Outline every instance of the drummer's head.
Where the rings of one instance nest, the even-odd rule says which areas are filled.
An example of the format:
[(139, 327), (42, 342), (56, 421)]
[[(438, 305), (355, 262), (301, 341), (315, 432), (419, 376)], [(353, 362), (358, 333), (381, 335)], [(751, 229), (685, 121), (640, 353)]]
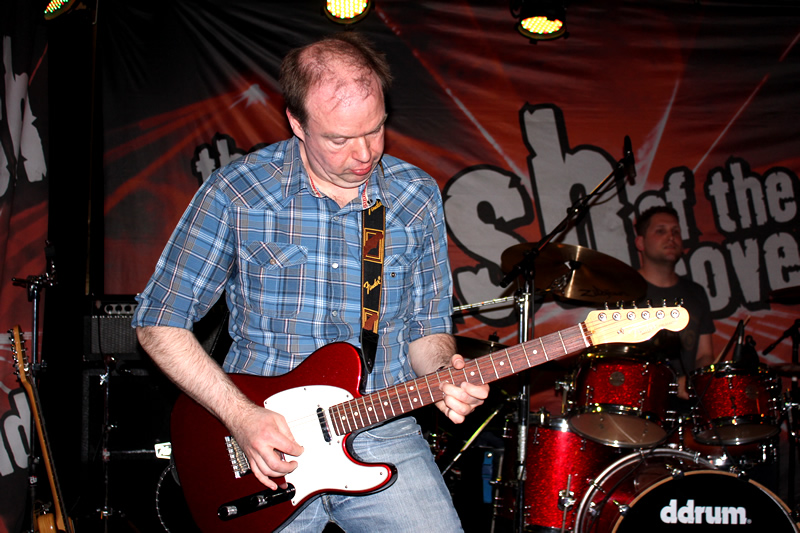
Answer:
[(678, 212), (670, 206), (664, 205), (657, 205), (647, 209), (638, 216), (635, 225), (636, 234), (640, 236), (644, 236), (654, 216), (659, 214), (670, 215), (677, 221), (679, 221)]
[(659, 263), (673, 267), (683, 254), (683, 246), (679, 219), (675, 209), (668, 206), (654, 206), (644, 211), (637, 220), (635, 226), (637, 234), (635, 244), (637, 249), (641, 254), (643, 265)]

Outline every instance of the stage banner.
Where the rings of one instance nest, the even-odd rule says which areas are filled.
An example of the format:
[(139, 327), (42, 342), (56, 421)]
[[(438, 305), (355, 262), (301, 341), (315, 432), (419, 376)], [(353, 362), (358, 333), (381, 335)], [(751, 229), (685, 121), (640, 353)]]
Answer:
[[(611, 179), (579, 219), (554, 236), (555, 241), (585, 247), (637, 268), (633, 223), (638, 213), (654, 204), (669, 204), (679, 211), (687, 254), (678, 267), (708, 292), (717, 330), (713, 340), (717, 352), (728, 343), (739, 321), (750, 317), (746, 330), (761, 351), (793, 325), (798, 310), (785, 296), (800, 285), (800, 237), (798, 231), (800, 108), (799, 11), (792, 3), (618, 1), (577, 3), (568, 7), (568, 37), (534, 44), (518, 33), (507, 3), (485, 0), (423, 1), (382, 0), (352, 30), (368, 35), (387, 55), (396, 78), (388, 101), (387, 152), (422, 167), (439, 181), (445, 200), (457, 305), (477, 304), (511, 296), (519, 282), (501, 288), (503, 252), (522, 243), (535, 243), (558, 227), (571, 209), (617, 168), (628, 136), (635, 161), (636, 178)], [(342, 29), (321, 15), (321, 1), (268, 2), (244, 0), (202, 2), (176, 0), (165, 3), (103, 5), (99, 27), (103, 92), (105, 208), (105, 289), (110, 294), (134, 294), (143, 288), (172, 229), (194, 192), (213, 170), (252, 149), (290, 136), (276, 79), (281, 58), (291, 48)], [(502, 344), (517, 343), (517, 306), (502, 302), (456, 313), (457, 334), (485, 340), (496, 332)], [(599, 304), (545, 299), (536, 306), (532, 334), (538, 336), (575, 324)], [(769, 365), (789, 362), (791, 342), (786, 338), (763, 359)]]
[[(41, 273), (45, 266), (44, 250), (47, 232), (48, 210), (46, 153), (48, 119), (46, 43), (44, 27), (39, 3), (14, 0), (0, 4), (0, 20), (3, 82), (0, 88), (0, 231), (0, 362), (0, 496), (0, 533), (21, 531), (28, 492), (28, 456), (31, 425), (30, 408), (27, 398), (17, 379), (8, 331), (18, 324), (26, 341), (31, 342), (32, 311), (25, 282), (27, 275)], [(13, 284), (13, 277), (22, 280), (22, 285)]]

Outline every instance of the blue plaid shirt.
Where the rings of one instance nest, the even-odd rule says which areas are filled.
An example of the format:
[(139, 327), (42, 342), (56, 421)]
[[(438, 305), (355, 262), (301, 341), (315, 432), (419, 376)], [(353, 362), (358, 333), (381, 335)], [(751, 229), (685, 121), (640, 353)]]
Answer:
[(386, 208), (386, 233), (379, 338), (375, 364), (366, 386), (369, 393), (415, 377), (408, 356), (408, 343), (426, 335), (451, 332), (452, 281), (447, 252), (447, 238), (440, 192), (434, 179), (416, 167), (386, 154), (356, 199), (341, 209), (336, 202), (315, 192), (302, 163), (296, 137), (253, 152), (214, 173), (193, 198), (156, 265), (155, 273), (138, 299), (133, 326), (171, 326), (191, 329), (225, 291), (230, 314), (229, 331), (233, 342), (224, 364), (225, 371), (277, 376), (290, 371), (320, 346), (341, 340), (360, 347), (361, 283), (361, 227), (362, 197), (371, 206), (379, 198)]

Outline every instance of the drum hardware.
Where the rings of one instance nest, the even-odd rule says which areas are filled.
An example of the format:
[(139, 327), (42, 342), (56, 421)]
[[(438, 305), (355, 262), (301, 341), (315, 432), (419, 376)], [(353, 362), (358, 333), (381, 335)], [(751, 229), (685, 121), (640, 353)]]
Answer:
[(514, 301), (516, 298), (516, 296), (505, 297), (497, 298), (485, 301), (472, 304), (466, 304), (458, 306), (453, 306), (453, 311), (456, 312), (492, 305)]
[(647, 530), (657, 532), (690, 529), (699, 531), (728, 530), (725, 526), (744, 526), (744, 531), (797, 532), (797, 526), (786, 505), (770, 491), (745, 475), (709, 469), (708, 462), (689, 453), (667, 449), (654, 449), (645, 454), (640, 452), (622, 458), (607, 468), (591, 483), (578, 508), (576, 520), (576, 533), (627, 533)]
[[(791, 327), (787, 328), (777, 340), (763, 350), (762, 354), (766, 355), (774, 349), (786, 338), (791, 338), (792, 342), (791, 351), (791, 365), (780, 365), (778, 371), (782, 371), (791, 378), (791, 388), (789, 394), (790, 400), (796, 401), (799, 392), (798, 383), (800, 376), (800, 363), (797, 358), (800, 345), (800, 319), (796, 319)], [(788, 461), (789, 474), (788, 495), (789, 501), (796, 506), (795, 501), (796, 454), (800, 443), (797, 438), (798, 432), (798, 421), (795, 413), (796, 403), (791, 403), (791, 406), (785, 409), (790, 437), (788, 441), (789, 446)], [(770, 294), (771, 298), (792, 300), (796, 304), (800, 298), (800, 288), (795, 287), (778, 290)], [(794, 508), (795, 515), (800, 515), (800, 509)]]
[(554, 387), (556, 392), (561, 392), (561, 415), (567, 415), (570, 410), (571, 406), (570, 402), (570, 398), (573, 389), (572, 385), (572, 381), (564, 380), (556, 380)]

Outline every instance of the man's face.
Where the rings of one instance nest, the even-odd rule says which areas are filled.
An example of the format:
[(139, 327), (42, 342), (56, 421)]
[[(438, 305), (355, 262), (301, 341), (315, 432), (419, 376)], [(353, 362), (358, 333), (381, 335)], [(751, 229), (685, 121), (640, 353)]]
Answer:
[(296, 136), (300, 138), (307, 170), (316, 183), (325, 182), (339, 188), (350, 189), (356, 188), (367, 180), (382, 156), (384, 147), (384, 124), (386, 117), (382, 91), (375, 75), (367, 85), (354, 83), (338, 84), (328, 83), (311, 88), (306, 101), (308, 119), (305, 128), (288, 112), (290, 124)]
[(666, 213), (657, 213), (651, 218), (644, 235), (637, 236), (636, 243), (637, 249), (642, 253), (643, 261), (648, 260), (654, 262), (675, 264), (683, 254), (683, 247), (679, 222), (674, 216)]

